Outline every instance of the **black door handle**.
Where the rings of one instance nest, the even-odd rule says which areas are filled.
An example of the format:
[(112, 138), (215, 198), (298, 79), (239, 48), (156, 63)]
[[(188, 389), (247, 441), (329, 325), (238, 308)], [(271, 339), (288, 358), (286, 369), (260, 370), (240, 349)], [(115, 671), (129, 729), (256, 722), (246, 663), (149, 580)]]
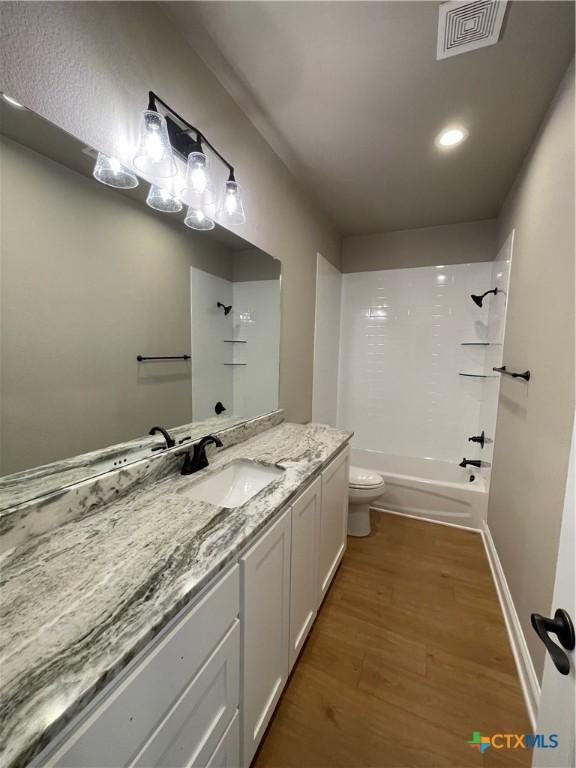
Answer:
[(564, 609), (557, 609), (553, 619), (547, 618), (535, 613), (531, 614), (531, 622), (534, 629), (546, 647), (557, 669), (562, 674), (567, 676), (570, 672), (570, 661), (566, 653), (550, 638), (548, 633), (552, 633), (556, 635), (562, 646), (567, 650), (573, 650), (575, 647), (575, 634), (573, 625), (569, 615)]

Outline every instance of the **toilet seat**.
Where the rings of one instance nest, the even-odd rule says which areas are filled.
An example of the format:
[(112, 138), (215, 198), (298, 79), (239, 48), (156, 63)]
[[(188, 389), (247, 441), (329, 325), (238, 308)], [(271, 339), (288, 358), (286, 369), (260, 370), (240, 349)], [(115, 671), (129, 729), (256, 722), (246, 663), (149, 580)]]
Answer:
[(349, 473), (349, 488), (362, 489), (376, 488), (384, 485), (384, 479), (377, 473), (367, 469), (355, 466), (350, 466)]

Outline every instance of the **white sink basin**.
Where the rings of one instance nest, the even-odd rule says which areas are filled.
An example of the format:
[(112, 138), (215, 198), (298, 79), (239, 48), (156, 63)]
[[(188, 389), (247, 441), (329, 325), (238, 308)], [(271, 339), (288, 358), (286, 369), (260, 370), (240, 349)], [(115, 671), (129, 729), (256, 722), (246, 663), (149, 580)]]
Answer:
[(242, 505), (283, 474), (284, 470), (276, 467), (267, 467), (248, 460), (238, 460), (232, 462), (225, 467), (191, 486), (187, 493), (192, 498), (217, 505), (226, 508), (234, 508)]

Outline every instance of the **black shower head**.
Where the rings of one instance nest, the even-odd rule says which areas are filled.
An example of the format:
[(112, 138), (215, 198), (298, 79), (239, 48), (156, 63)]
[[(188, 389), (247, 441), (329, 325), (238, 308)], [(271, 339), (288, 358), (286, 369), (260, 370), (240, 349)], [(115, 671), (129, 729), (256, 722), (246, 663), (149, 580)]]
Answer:
[(497, 288), (490, 290), (486, 291), (483, 295), (471, 295), (471, 298), (478, 307), (483, 307), (483, 300), (487, 294), (492, 294), (496, 295), (499, 292)]
[(222, 308), (224, 311), (224, 315), (228, 315), (231, 311), (232, 309), (232, 305), (224, 305), (223, 303), (219, 302), (218, 301), (217, 306), (218, 308)]

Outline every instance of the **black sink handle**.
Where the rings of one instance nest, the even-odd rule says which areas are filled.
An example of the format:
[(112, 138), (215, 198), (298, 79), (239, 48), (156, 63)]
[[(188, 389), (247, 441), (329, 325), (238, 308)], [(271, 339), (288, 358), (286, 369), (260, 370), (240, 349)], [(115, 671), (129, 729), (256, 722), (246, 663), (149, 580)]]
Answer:
[(553, 619), (547, 618), (535, 613), (531, 614), (531, 622), (534, 629), (543, 642), (551, 657), (554, 664), (559, 672), (564, 675), (569, 675), (570, 671), (570, 661), (567, 655), (550, 637), (548, 633), (556, 634), (559, 641), (565, 650), (573, 650), (575, 647), (575, 636), (573, 624), (568, 613), (562, 609), (557, 609)]

